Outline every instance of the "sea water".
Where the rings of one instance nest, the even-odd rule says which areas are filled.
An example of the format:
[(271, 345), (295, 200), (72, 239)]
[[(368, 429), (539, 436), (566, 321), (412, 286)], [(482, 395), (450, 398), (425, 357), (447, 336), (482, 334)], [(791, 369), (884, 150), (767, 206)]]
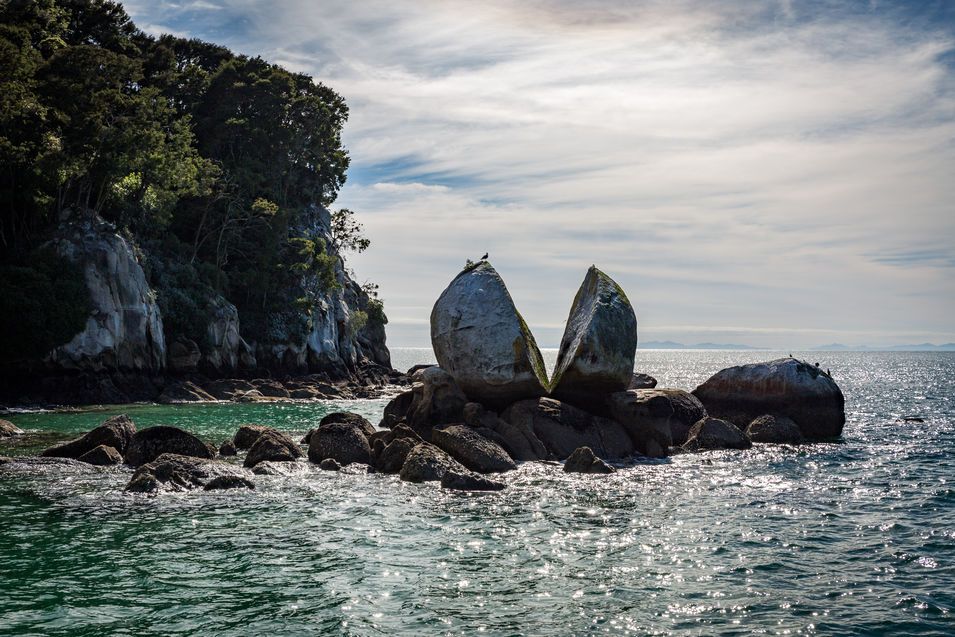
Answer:
[[(122, 493), (131, 471), (124, 468), (67, 477), (37, 474), (0, 477), (0, 635), (431, 635), (724, 634), (953, 635), (955, 626), (955, 353), (793, 352), (830, 370), (846, 396), (847, 422), (842, 441), (808, 446), (758, 445), (747, 451), (708, 452), (635, 462), (610, 476), (564, 474), (559, 465), (528, 463), (502, 477), (509, 487), (498, 494), (464, 494), (400, 481), (396, 476), (314, 472), (296, 477), (255, 476), (255, 491), (195, 492), (147, 497)], [(30, 432), (33, 441), (0, 448), (0, 454), (32, 453), (43, 441), (88, 430), (110, 415), (127, 412), (140, 428), (159, 423), (178, 425), (218, 445), (242, 423), (258, 422), (300, 435), (330, 411), (353, 410), (378, 422), (386, 399), (305, 403), (106, 407), (81, 411), (21, 413), (6, 417)], [(640, 351), (636, 368), (657, 377), (661, 385), (691, 389), (721, 368), (785, 355), (789, 352)], [(433, 360), (428, 350), (394, 350), (395, 367)]]

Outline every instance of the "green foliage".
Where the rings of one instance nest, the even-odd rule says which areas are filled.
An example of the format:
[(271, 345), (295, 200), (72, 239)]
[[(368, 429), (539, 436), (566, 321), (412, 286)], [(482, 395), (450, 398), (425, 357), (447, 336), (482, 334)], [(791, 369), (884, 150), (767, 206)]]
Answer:
[(51, 248), (31, 253), (29, 266), (0, 265), (0, 362), (36, 359), (42, 357), (55, 347), (67, 343), (84, 328), (91, 306), (82, 270), (75, 264), (56, 255)]
[(370, 246), (370, 240), (363, 236), (363, 226), (355, 219), (354, 214), (350, 209), (343, 208), (333, 212), (331, 216), (331, 229), (332, 239), (338, 251), (354, 251), (361, 253)]
[(378, 299), (370, 299), (368, 303), (366, 311), (369, 323), (373, 325), (385, 325), (389, 322), (384, 311), (384, 306), (382, 301)]
[(368, 324), (369, 318), (368, 314), (364, 311), (360, 310), (356, 310), (350, 315), (346, 325), (347, 332), (351, 337), (359, 332)]

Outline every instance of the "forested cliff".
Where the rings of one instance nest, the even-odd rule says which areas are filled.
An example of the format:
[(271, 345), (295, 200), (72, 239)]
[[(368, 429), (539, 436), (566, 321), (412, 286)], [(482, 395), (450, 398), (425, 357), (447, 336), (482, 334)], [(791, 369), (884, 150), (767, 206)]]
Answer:
[(198, 370), (210, 376), (241, 372), (349, 374), (368, 362), (391, 367), (384, 339), (385, 314), (372, 285), (358, 286), (344, 263), (343, 254), (369, 247), (350, 210), (329, 210), (345, 181), (349, 158), (339, 135), (349, 112), (341, 95), (311, 78), (206, 42), (166, 36), (155, 38), (138, 30), (118, 3), (99, 0), (0, 0), (0, 364), (7, 376), (82, 372), (172, 374)]

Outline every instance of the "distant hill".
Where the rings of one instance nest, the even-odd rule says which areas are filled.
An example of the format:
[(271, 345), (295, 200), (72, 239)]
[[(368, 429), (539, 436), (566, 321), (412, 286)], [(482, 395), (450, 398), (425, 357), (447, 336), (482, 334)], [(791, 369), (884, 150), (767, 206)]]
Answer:
[(937, 345), (932, 343), (910, 344), (883, 346), (879, 346), (859, 345), (851, 346), (839, 343), (834, 343), (811, 348), (816, 351), (955, 351), (955, 343), (948, 343)]
[(638, 347), (641, 349), (692, 349), (715, 350), (751, 350), (764, 349), (740, 344), (723, 344), (706, 342), (694, 344), (687, 344), (671, 341), (648, 341), (639, 343)]

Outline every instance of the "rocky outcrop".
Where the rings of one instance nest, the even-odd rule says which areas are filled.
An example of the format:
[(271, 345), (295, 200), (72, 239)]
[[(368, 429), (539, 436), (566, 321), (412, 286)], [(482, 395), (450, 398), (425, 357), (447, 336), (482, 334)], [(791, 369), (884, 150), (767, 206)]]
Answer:
[(125, 462), (133, 467), (137, 467), (151, 462), (164, 454), (193, 457), (203, 459), (212, 459), (215, 455), (215, 450), (192, 434), (177, 427), (165, 425), (160, 425), (141, 430), (135, 433), (124, 455)]
[(122, 454), (126, 453), (137, 432), (134, 422), (126, 415), (118, 415), (109, 419), (80, 438), (48, 449), (40, 454), (45, 457), (56, 457), (76, 459), (101, 445), (112, 447)]
[(514, 304), (502, 279), (488, 262), (482, 261), (461, 271), (440, 296), (431, 313), (431, 336), (434, 352), (440, 367), (451, 375), (469, 399), (490, 406), (502, 407), (515, 401), (545, 395), (548, 384), (542, 358), (532, 334)]
[(126, 487), (126, 491), (138, 493), (179, 492), (205, 487), (214, 481), (215, 488), (249, 487), (248, 473), (239, 468), (224, 462), (169, 453), (165, 453), (139, 467), (133, 475)]
[(684, 390), (667, 388), (633, 390), (640, 401), (650, 401), (660, 397), (668, 401), (673, 412), (670, 422), (670, 432), (673, 446), (680, 446), (685, 443), (690, 429), (694, 424), (707, 415), (706, 409), (700, 401), (690, 393)]
[(801, 431), (794, 421), (784, 416), (764, 415), (753, 420), (747, 427), (745, 431), (746, 436), (754, 443), (799, 444), (804, 441)]
[(330, 457), (343, 465), (354, 463), (371, 464), (372, 460), (370, 444), (361, 427), (355, 424), (339, 422), (332, 422), (319, 427), (311, 437), (308, 450), (308, 457), (310, 461), (317, 464)]
[(753, 445), (743, 432), (731, 422), (711, 417), (706, 417), (697, 422), (690, 430), (687, 441), (683, 446), (683, 450), (688, 451), (716, 450), (721, 449), (748, 449)]
[(113, 447), (104, 445), (100, 445), (77, 458), (78, 461), (98, 466), (108, 466), (121, 464), (123, 459), (119, 452)]
[(613, 473), (617, 470), (597, 457), (589, 447), (581, 447), (574, 451), (567, 459), (564, 464), (564, 472), (573, 473), (579, 473), (608, 474)]
[(637, 320), (633, 309), (626, 295), (618, 284), (594, 266), (591, 266), (577, 294), (569, 315), (561, 342), (554, 374), (550, 384), (551, 394), (556, 399), (576, 404), (591, 411), (599, 410), (606, 395), (626, 389), (632, 380), (637, 340)]
[(668, 449), (672, 444), (671, 423), (674, 413), (673, 407), (666, 395), (630, 390), (612, 394), (606, 401), (612, 418), (624, 428), (634, 444), (636, 451), (647, 457), (663, 457), (667, 455)]
[(501, 417), (515, 426), (532, 430), (548, 451), (549, 455), (558, 460), (565, 459), (579, 447), (590, 447), (599, 457), (608, 459), (626, 458), (632, 455), (635, 449), (629, 436), (621, 425), (611, 420), (590, 414), (572, 405), (548, 398), (520, 401), (507, 408)]
[(710, 415), (731, 421), (743, 429), (754, 419), (765, 414), (788, 417), (794, 421), (807, 440), (822, 440), (840, 437), (845, 421), (845, 403), (843, 394), (831, 377), (819, 368), (793, 358), (785, 358), (777, 360), (728, 368), (717, 373), (692, 392), (702, 402)]
[(319, 428), (334, 423), (344, 423), (358, 427), (366, 437), (370, 437), (376, 433), (376, 429), (367, 419), (360, 415), (350, 412), (333, 412), (323, 417), (320, 422)]
[(629, 385), (628, 385), (627, 389), (651, 389), (657, 387), (657, 380), (651, 376), (646, 374), (634, 372)]
[(440, 367), (433, 366), (417, 371), (413, 377), (411, 405), (405, 417), (405, 423), (426, 440), (430, 440), (432, 426), (462, 421), (462, 413), (467, 399), (451, 375)]
[(52, 243), (59, 255), (70, 260), (83, 270), (90, 301), (91, 310), (84, 329), (69, 341), (48, 354), (46, 362), (52, 371), (63, 370), (106, 372), (121, 370), (152, 373), (164, 370), (166, 360), (166, 347), (160, 310), (131, 244), (117, 232), (115, 227), (95, 216), (81, 216), (63, 224)]
[(413, 390), (405, 391), (391, 399), (385, 407), (382, 419), (379, 423), (379, 427), (390, 429), (405, 420), (412, 406), (414, 398), (414, 394)]
[(241, 370), (254, 369), (257, 365), (254, 350), (241, 335), (240, 328), (239, 313), (235, 306), (219, 295), (210, 295), (206, 303), (207, 318), (206, 337), (201, 349), (202, 356), (198, 365), (204, 372), (215, 374), (226, 374)]
[(184, 381), (166, 386), (157, 400), (159, 404), (169, 404), (195, 402), (205, 402), (214, 401), (217, 399), (190, 381)]
[(274, 431), (274, 429), (265, 425), (255, 424), (244, 424), (239, 427), (233, 437), (233, 443), (236, 450), (243, 450), (251, 448), (257, 439), (264, 433), (268, 431)]
[(409, 453), (401, 469), (399, 476), (401, 480), (416, 483), (431, 481), (440, 481), (448, 471), (452, 471), (462, 474), (467, 474), (468, 470), (441, 449), (429, 443), (420, 443)]
[(9, 421), (0, 419), (0, 438), (4, 438), (22, 435), (24, 432)]
[(494, 412), (487, 410), (481, 405), (477, 403), (468, 403), (463, 410), (464, 423), (485, 437), (494, 441), (501, 445), (515, 461), (529, 461), (542, 460), (548, 458), (548, 452), (543, 444), (537, 437), (528, 421), (519, 421), (512, 423), (501, 418)]
[(285, 434), (274, 429), (270, 429), (258, 436), (250, 448), (243, 463), (245, 467), (251, 468), (264, 461), (277, 462), (293, 462), (302, 457), (302, 453), (297, 444)]
[(441, 428), (435, 428), (432, 433), (432, 443), (446, 452), (469, 469), (482, 473), (496, 473), (516, 469), (516, 464), (504, 449), (494, 441), (488, 439), (466, 425), (451, 425)]
[(411, 438), (397, 438), (386, 444), (378, 456), (375, 465), (378, 471), (382, 473), (399, 473), (405, 462), (409, 454), (420, 442)]

